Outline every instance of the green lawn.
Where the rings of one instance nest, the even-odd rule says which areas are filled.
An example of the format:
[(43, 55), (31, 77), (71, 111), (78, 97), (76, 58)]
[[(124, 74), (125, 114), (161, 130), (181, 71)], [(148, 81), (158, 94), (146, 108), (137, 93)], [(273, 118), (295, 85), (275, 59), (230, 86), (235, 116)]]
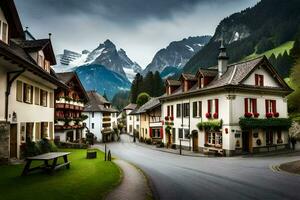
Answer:
[(291, 49), (292, 49), (294, 45), (294, 41), (289, 41), (273, 49), (267, 51), (263, 53), (259, 54), (254, 53), (244, 58), (243, 60), (247, 60), (251, 59), (264, 55), (268, 58), (273, 54), (277, 57), (279, 54), (283, 54), (286, 50), (287, 51), (289, 55)]
[(20, 176), (24, 165), (6, 166), (0, 166), (0, 200), (16, 200), (18, 199), (27, 200), (39, 199), (44, 200), (58, 200), (62, 199), (67, 200), (75, 200), (86, 199), (91, 200), (103, 198), (106, 193), (111, 190), (119, 184), (121, 175), (119, 168), (113, 162), (103, 162), (104, 153), (98, 151), (98, 159), (89, 160), (85, 159), (86, 154), (86, 150), (59, 150), (62, 151), (67, 151), (72, 152), (68, 159), (71, 161), (71, 166), (69, 170), (63, 168), (52, 175), (49, 175), (41, 172), (29, 174), (28, 176), (22, 177)]

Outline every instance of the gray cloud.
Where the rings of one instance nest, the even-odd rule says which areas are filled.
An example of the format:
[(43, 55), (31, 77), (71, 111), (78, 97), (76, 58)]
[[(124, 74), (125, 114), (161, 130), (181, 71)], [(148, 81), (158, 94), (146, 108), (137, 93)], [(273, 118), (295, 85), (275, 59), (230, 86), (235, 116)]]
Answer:
[(171, 41), (180, 40), (185, 37), (208, 34), (213, 34), (216, 27), (221, 19), (233, 13), (254, 5), (259, 0), (15, 0), (18, 9), (24, 26), (29, 26), (32, 33), (38, 38), (47, 37), (49, 32), (53, 32), (53, 42), (56, 53), (60, 53), (64, 48), (77, 51), (85, 49), (91, 50), (106, 39), (110, 39), (119, 47), (125, 49), (129, 56), (144, 67), (150, 62), (156, 52), (160, 49), (168, 45)]

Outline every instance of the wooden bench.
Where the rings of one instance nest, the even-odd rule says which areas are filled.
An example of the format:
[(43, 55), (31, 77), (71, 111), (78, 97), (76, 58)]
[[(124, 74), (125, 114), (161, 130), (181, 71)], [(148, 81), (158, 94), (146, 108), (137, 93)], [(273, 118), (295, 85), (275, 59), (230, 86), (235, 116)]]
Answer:
[[(68, 154), (69, 156), (70, 152), (53, 152), (51, 153), (47, 153), (32, 157), (27, 157), (26, 159), (26, 163), (22, 173), (22, 176), (24, 176), (28, 174), (30, 172), (38, 170), (44, 170), (50, 173), (63, 167), (66, 167), (68, 170), (70, 167), (70, 163), (68, 160)], [(32, 168), (30, 168), (31, 164), (34, 161), (43, 161), (44, 163), (45, 164)], [(62, 157), (64, 161), (64, 163), (60, 164), (57, 163), (58, 159)], [(49, 161), (53, 160), (51, 164), (50, 165)]]
[(220, 155), (218, 156), (223, 156), (224, 154), (224, 153), (223, 149), (213, 148), (205, 148), (203, 151), (203, 153), (209, 156), (216, 156)]

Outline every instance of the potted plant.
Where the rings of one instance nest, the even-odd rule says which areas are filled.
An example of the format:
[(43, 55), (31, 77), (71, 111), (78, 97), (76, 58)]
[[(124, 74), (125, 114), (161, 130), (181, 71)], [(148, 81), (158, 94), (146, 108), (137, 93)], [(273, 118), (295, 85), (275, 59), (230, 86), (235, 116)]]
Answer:
[(243, 115), (247, 118), (251, 118), (252, 117), (252, 113), (248, 112), (247, 112)]
[(172, 122), (174, 120), (174, 116), (171, 116), (170, 119)]
[(270, 113), (266, 113), (266, 117), (268, 118), (272, 118), (273, 114), (269, 112)]
[(252, 115), (256, 118), (258, 118), (260, 114), (256, 112), (257, 113), (255, 113)]
[(275, 114), (274, 112), (274, 117), (277, 118), (279, 117), (279, 113), (277, 111)]
[(216, 119), (218, 118), (218, 113), (216, 111), (213, 116), (215, 120)]
[(212, 114), (208, 112), (207, 114), (206, 112), (206, 118), (210, 119), (212, 116), (210, 115)]

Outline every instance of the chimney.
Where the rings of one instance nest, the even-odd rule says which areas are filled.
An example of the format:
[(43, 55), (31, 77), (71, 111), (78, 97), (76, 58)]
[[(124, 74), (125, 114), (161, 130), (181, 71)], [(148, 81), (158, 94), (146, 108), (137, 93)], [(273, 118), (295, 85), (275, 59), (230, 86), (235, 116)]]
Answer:
[(227, 56), (226, 49), (224, 45), (224, 41), (225, 40), (221, 39), (221, 45), (219, 49), (220, 51), (218, 58), (218, 77), (220, 78), (227, 70), (228, 63), (229, 57)]
[(51, 40), (52, 33), (47, 34), (49, 35), (49, 39)]

